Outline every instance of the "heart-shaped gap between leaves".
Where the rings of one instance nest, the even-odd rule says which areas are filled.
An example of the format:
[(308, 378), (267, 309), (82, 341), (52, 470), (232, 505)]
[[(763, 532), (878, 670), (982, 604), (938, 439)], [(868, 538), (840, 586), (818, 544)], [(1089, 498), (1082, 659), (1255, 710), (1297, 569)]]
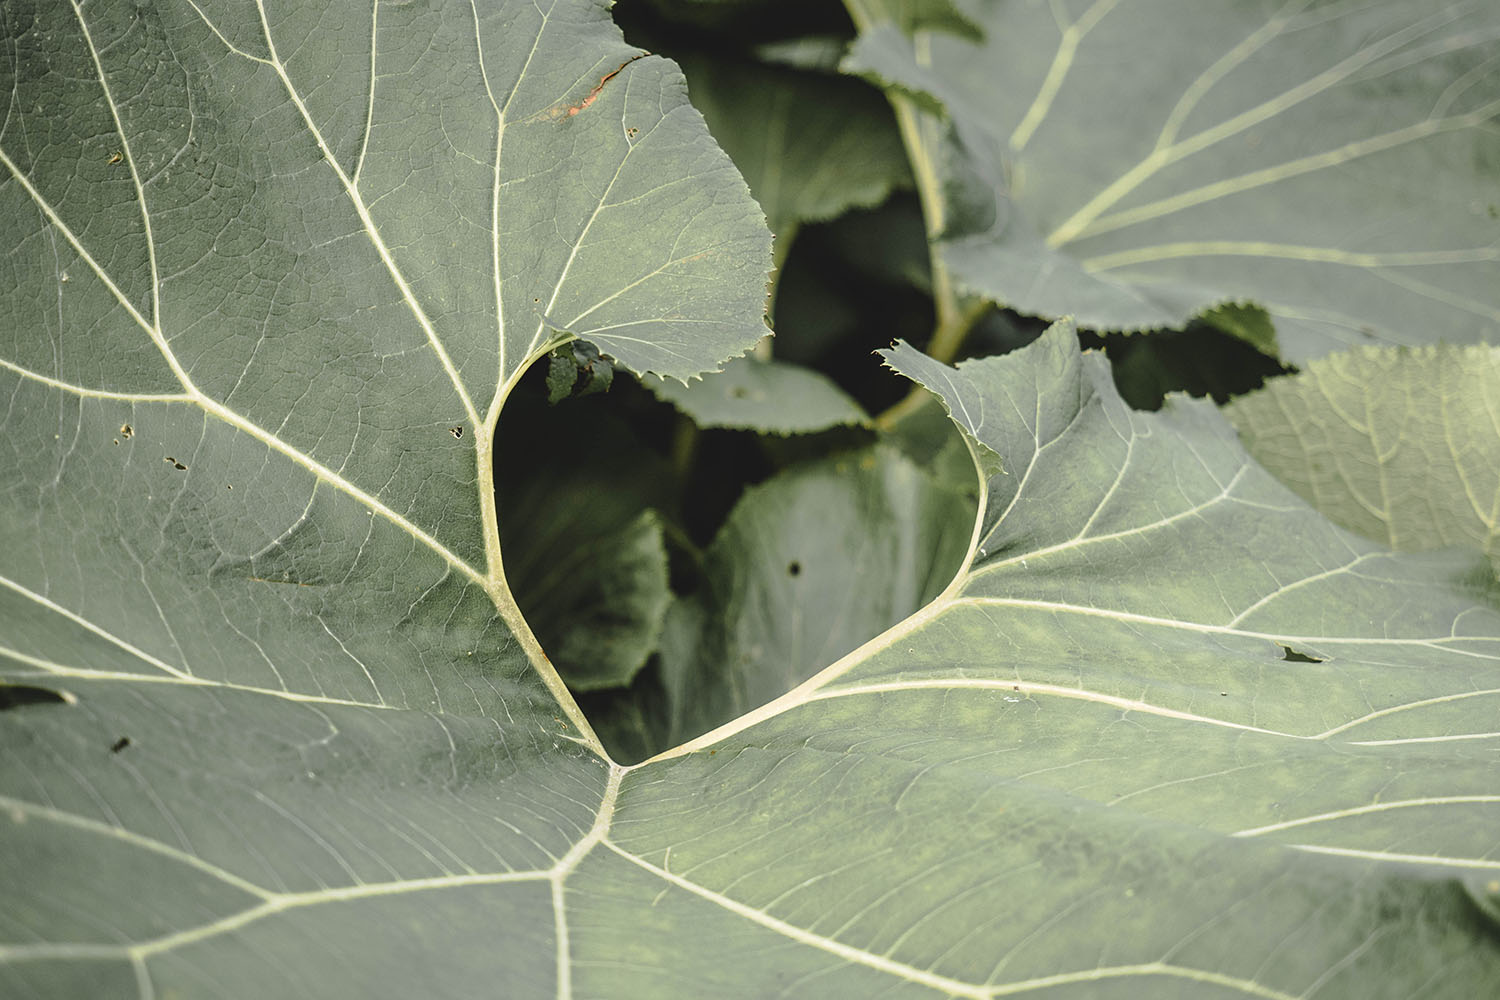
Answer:
[(852, 427), (789, 437), (699, 428), (621, 374), (607, 393), (547, 403), (544, 371), (535, 371), (515, 390), (501, 418), (494, 481), (507, 580), (529, 624), (613, 758), (635, 763), (727, 722), (786, 691), (916, 611), (943, 590), (959, 568), (974, 528), (977, 481), (967, 451), (952, 424), (935, 406), (876, 443), (870, 430)]

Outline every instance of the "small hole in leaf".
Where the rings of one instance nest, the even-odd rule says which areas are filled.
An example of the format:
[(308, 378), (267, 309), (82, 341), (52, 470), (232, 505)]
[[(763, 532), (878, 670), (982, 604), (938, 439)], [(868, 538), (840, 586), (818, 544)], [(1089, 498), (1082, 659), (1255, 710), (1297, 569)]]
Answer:
[(71, 704), (76, 700), (71, 694), (46, 688), (24, 685), (12, 685), (0, 684), (0, 711), (40, 705)]
[(790, 576), (795, 577), (799, 576), (802, 571), (802, 567), (799, 561), (793, 561), (788, 564), (787, 571)]
[(121, 426), (119, 433), (123, 438), (128, 439), (132, 437), (134, 433), (133, 426), (127, 423)]
[(122, 736), (112, 744), (110, 749), (112, 753), (119, 753), (131, 745), (129, 737)]
[(164, 462), (173, 466), (178, 471), (187, 471), (187, 466), (170, 456), (164, 457)]
[(449, 428), (449, 433), (456, 439), (461, 439), (465, 430), (462, 425), (456, 425)]
[(1319, 663), (1324, 662), (1324, 659), (1306, 654), (1300, 652), (1286, 645), (1278, 643), (1279, 648), (1283, 651), (1282, 659), (1289, 662), (1306, 663)]

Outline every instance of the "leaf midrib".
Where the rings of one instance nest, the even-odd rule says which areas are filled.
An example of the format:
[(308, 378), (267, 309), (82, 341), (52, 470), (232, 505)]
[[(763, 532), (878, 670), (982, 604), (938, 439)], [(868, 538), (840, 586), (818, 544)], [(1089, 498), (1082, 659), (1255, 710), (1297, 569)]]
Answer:
[[(86, 389), (6, 362), (3, 367), (22, 377), (77, 395), (169, 404), (184, 401), (253, 438), (312, 474), (315, 480), (349, 496), (442, 558), (450, 567), (485, 590), (505, 624), (521, 644), (531, 664), (589, 748), (606, 760), (602, 745), (526, 623), (505, 580), (501, 561), (493, 482), (488, 469), (493, 456), (494, 430), (505, 395), (516, 379), (503, 380), (489, 411), (481, 418), (444, 346), (384, 241), (357, 188), (335, 159), (280, 60), (262, 1), (255, 4), (271, 59), (258, 58), (235, 48), (194, 2), (193, 9), (228, 51), (273, 68), (325, 162), (337, 178), (371, 242), (461, 400), (474, 433), (477, 482), (488, 571), (481, 571), (410, 520), (336, 471), (199, 389), (180, 363), (160, 326), (159, 280), (150, 207), (141, 184), (127, 133), (82, 11), (75, 0), (70, 0), (130, 169), (145, 233), (151, 278), (152, 319), (143, 315), (15, 162), (0, 147), (0, 162), (133, 320), (147, 334), (183, 389), (182, 394), (128, 394)], [(287, 696), (298, 700), (320, 698), (243, 685), (246, 689)], [(498, 255), (495, 260), (497, 316), (501, 316)], [(243, 686), (194, 678), (193, 683), (221, 683), (228, 688)], [(496, 178), (499, 172), (499, 141), (497, 137)], [(480, 44), (476, 10), (476, 44)], [(498, 349), (504, 358), (503, 336)], [(498, 126), (503, 134), (503, 113)]]

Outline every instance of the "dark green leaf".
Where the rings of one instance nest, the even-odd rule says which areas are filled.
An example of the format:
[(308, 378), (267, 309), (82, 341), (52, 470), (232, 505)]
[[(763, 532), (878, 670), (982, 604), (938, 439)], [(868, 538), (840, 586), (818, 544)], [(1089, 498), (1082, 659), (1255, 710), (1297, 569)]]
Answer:
[(657, 647), (663, 621), (670, 599), (666, 553), (659, 516), (648, 510), (616, 532), (599, 531), (599, 526), (581, 518), (582, 510), (573, 512), (580, 535), (570, 538), (544, 565), (533, 570), (534, 578), (515, 581), (519, 592), (525, 593), (533, 610), (529, 621), (571, 690), (579, 691), (626, 686)]
[(506, 583), (553, 664), (573, 691), (626, 686), (655, 650), (670, 597), (662, 518), (675, 513), (675, 485), (668, 463), (646, 446), (623, 420), (614, 396), (545, 407), (529, 393), (517, 393), (507, 408), (505, 429), (497, 454), (497, 496)]
[(705, 555), (706, 591), (673, 607), (663, 645), (661, 669), (671, 715), (670, 746), (724, 723), (790, 689), (878, 633), (918, 610), (946, 586), (967, 548), (973, 525), (973, 500), (940, 485), (899, 452), (879, 446), (792, 468), (746, 493)]
[(607, 391), (613, 381), (613, 368), (589, 343), (582, 341), (572, 341), (553, 350), (547, 357), (546, 385), (548, 402), (555, 403), (572, 396), (586, 396)]
[(712, 132), (746, 178), (774, 233), (789, 239), (797, 224), (831, 219), (853, 207), (870, 207), (884, 201), (894, 189), (911, 184), (910, 169), (887, 103), (879, 92), (861, 82), (820, 72), (801, 72), (718, 56), (684, 59), (693, 105), (701, 110)]

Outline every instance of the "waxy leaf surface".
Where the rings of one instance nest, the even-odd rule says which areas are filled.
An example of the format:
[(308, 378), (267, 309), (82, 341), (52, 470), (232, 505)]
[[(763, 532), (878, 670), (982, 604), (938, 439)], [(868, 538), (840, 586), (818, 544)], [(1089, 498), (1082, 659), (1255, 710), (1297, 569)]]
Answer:
[(1367, 347), (1310, 363), (1302, 373), (1272, 380), (1264, 389), (1233, 401), (1225, 410), (1253, 456), (1326, 516), (1352, 530), (1402, 550), (1422, 550), (1454, 545), (1473, 545), (1500, 566), (1500, 347), (1436, 345), (1412, 350)]
[(0, 10), (0, 223), (4, 228), (0, 575), (0, 996), (990, 997), (1012, 995), (1476, 997), (1498, 991), (1495, 725), (1500, 692), (1500, 615), (1488, 566), (1453, 556), (1396, 556), (1333, 527), (1249, 461), (1208, 405), (1132, 414), (1065, 327), (1013, 356), (946, 369), (903, 347), (890, 360), (941, 394), (990, 470), (965, 567), (935, 602), (771, 704), (635, 769), (607, 760), (517, 612), (502, 573), (489, 456), (504, 386), (567, 330), (633, 367), (686, 378), (746, 349), (759, 334), (768, 241), (742, 183), (708, 140), (670, 65), (626, 49), (595, 4), (383, 5), (354, 10), (202, 1), (8, 5)]
[(944, 178), (948, 213), (944, 259), (961, 286), (1029, 314), (1076, 316), (1081, 326), (1110, 330), (1174, 327), (1225, 301), (1253, 300), (1272, 313), (1282, 357), (1296, 362), (1373, 340), (1399, 344), (1500, 339), (1500, 130), (1500, 7), (1485, 2), (1262, 0), (975, 0), (975, 20), (985, 29), (983, 44), (932, 31), (908, 40), (893, 23), (874, 23), (858, 42), (845, 66), (946, 115), (925, 143)]

